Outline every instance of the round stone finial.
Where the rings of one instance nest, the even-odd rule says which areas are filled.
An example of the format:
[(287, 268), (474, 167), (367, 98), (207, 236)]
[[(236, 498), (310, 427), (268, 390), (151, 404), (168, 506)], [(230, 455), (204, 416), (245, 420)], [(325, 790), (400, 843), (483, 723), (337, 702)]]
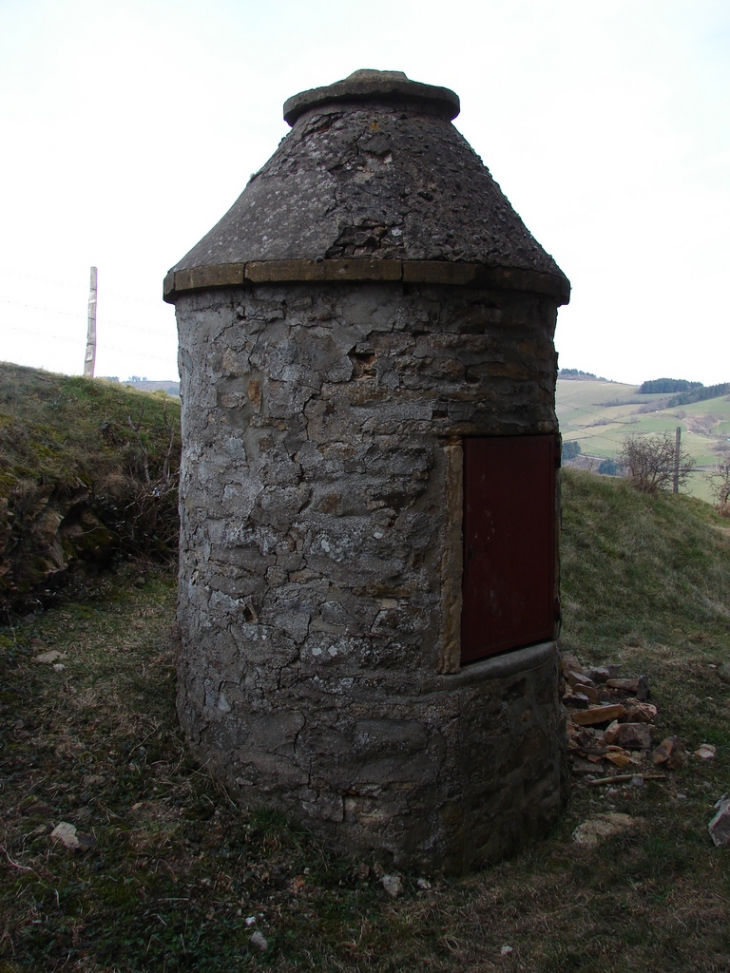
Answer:
[(450, 89), (411, 81), (402, 71), (382, 71), (370, 69), (361, 69), (354, 72), (345, 79), (328, 86), (308, 90), (292, 96), (283, 104), (284, 120), (292, 126), (300, 116), (310, 109), (338, 103), (360, 105), (367, 103), (386, 104), (404, 108), (410, 108), (451, 120), (459, 114), (460, 104), (458, 96)]

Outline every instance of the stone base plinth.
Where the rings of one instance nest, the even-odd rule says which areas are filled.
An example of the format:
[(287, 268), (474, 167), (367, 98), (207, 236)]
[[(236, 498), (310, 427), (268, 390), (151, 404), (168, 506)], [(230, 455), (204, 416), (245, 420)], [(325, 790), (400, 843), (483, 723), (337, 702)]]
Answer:
[(181, 695), (179, 713), (200, 758), (213, 765), (241, 806), (275, 808), (300, 821), (339, 851), (372, 857), (399, 866), (459, 874), (502, 859), (545, 834), (562, 807), (564, 796), (564, 736), (559, 718), (557, 650), (552, 641), (485, 660), (454, 674), (432, 677), (393, 694), (386, 678), (378, 685), (353, 683), (341, 695), (325, 692), (314, 673), (282, 686), (275, 703), (251, 700), (244, 716), (211, 722), (200, 732), (187, 700)]

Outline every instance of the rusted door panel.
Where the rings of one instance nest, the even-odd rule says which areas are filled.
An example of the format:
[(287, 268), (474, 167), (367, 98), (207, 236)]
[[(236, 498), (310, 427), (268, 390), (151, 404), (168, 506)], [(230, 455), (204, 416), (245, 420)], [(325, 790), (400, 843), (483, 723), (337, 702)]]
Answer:
[(536, 643), (553, 637), (555, 604), (555, 472), (556, 446), (554, 436), (520, 436), (510, 437), (468, 438), (464, 440), (464, 555), (461, 660), (463, 664), (509, 649)]

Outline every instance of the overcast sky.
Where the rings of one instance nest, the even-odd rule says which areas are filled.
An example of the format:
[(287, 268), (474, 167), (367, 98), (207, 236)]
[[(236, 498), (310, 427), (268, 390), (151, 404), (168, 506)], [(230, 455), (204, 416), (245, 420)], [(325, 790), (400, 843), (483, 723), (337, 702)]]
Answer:
[(97, 375), (177, 377), (174, 309), (160, 301), (163, 275), (224, 213), (288, 131), (280, 110), (285, 99), (298, 91), (333, 82), (362, 67), (403, 70), (413, 80), (450, 87), (460, 95), (462, 111), (455, 124), (475, 148), (536, 238), (556, 259), (573, 283), (572, 304), (560, 310), (556, 339), (562, 367), (578, 367), (627, 383), (669, 375), (712, 383), (730, 380), (730, 3), (724, 0), (457, 0), (447, 3), (428, 0), (168, 0), (0, 0), (0, 359), (73, 374), (83, 372), (89, 267), (99, 267)]

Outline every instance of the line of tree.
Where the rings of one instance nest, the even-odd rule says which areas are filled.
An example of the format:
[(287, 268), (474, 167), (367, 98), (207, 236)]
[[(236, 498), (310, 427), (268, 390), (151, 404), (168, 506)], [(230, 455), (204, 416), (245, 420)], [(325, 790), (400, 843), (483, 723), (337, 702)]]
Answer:
[(612, 458), (606, 458), (598, 465), (598, 473), (603, 475), (619, 477), (623, 475), (624, 471), (623, 467), (621, 463)]
[(689, 405), (693, 403), (730, 394), (730, 383), (722, 383), (720, 384), (697, 388), (672, 397), (666, 404), (666, 408)]
[(660, 379), (646, 381), (642, 383), (638, 390), (638, 394), (655, 394), (659, 393), (663, 394), (688, 391), (692, 389), (702, 387), (703, 383), (690, 381), (681, 379), (665, 378), (658, 378)]
[(558, 375), (558, 379), (586, 380), (590, 380), (606, 382), (608, 380), (591, 372), (584, 371), (580, 369), (572, 368), (560, 368)]
[(577, 457), (582, 452), (580, 443), (574, 440), (572, 441), (568, 440), (562, 442), (561, 457), (563, 462)]

